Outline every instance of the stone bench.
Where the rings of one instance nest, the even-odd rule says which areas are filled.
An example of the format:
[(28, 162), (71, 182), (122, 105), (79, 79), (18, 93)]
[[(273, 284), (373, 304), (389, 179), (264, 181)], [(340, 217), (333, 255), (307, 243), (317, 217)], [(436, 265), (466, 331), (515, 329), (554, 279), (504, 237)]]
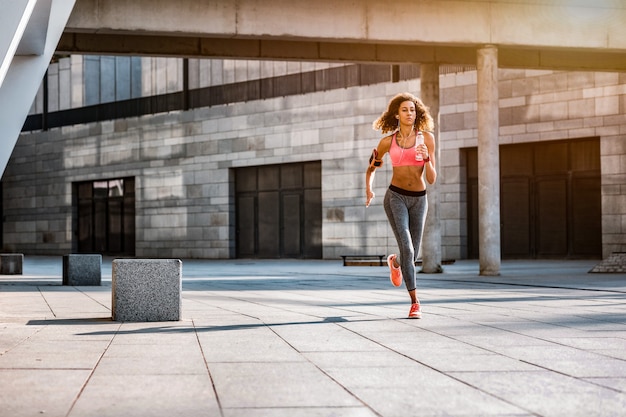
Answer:
[[(343, 266), (387, 266), (386, 255), (340, 255), (343, 260)], [(456, 260), (450, 259), (452, 260), (443, 260), (441, 265), (447, 265), (454, 264)], [(415, 266), (422, 266), (422, 259), (415, 260)]]
[(71, 254), (63, 256), (63, 273), (62, 284), (72, 286), (101, 286), (102, 255), (96, 254)]
[(386, 255), (340, 255), (343, 260), (343, 266), (382, 266), (386, 265)]
[[(451, 265), (455, 263), (455, 259), (444, 259), (441, 261), (441, 265)], [(415, 263), (416, 266), (421, 266), (423, 262), (421, 259), (417, 259)]]
[(114, 321), (150, 322), (155, 321), (180, 321), (182, 316), (181, 306), (182, 302), (182, 262), (177, 259), (115, 259), (112, 264), (112, 317)]
[(0, 254), (0, 275), (22, 275), (23, 271), (23, 262), (24, 254)]

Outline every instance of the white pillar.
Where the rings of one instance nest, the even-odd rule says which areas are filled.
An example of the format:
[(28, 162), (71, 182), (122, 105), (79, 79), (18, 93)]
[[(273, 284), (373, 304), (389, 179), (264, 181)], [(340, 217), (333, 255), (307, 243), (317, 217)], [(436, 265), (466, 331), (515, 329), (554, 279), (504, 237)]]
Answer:
[(487, 45), (477, 51), (478, 125), (478, 186), (479, 220), (479, 263), (480, 275), (487, 275), (491, 276), (500, 274), (500, 200), (499, 155), (499, 114), (498, 91), (498, 51), (495, 46)]
[[(20, 44), (22, 38), (27, 40), (23, 49), (12, 49), (13, 53), (0, 42), (0, 51), (4, 81), (0, 80), (0, 177), (2, 176), (20, 134), (22, 127), (39, 89), (42, 80), (74, 6), (75, 0), (54, 0), (40, 1), (23, 0), (20, 2), (0, 1), (0, 39), (13, 39), (18, 34)], [(27, 23), (20, 34), (16, 31), (20, 28), (6, 24), (6, 21), (15, 22), (22, 22), (26, 16)], [(35, 5), (31, 13), (27, 13), (19, 6), (29, 4)]]
[[(427, 273), (438, 273), (442, 272), (442, 263), (441, 232), (439, 209), (439, 193), (441, 177), (439, 176), (437, 181), (432, 185), (428, 185), (427, 197), (429, 206), (426, 221), (421, 247), (422, 251), (422, 272)], [(421, 99), (429, 109), (435, 123), (435, 129), (433, 133), (435, 137), (436, 144), (435, 161), (437, 170), (441, 166), (440, 161), (439, 126), (439, 95), (440, 91), (439, 86), (439, 64), (420, 64)]]

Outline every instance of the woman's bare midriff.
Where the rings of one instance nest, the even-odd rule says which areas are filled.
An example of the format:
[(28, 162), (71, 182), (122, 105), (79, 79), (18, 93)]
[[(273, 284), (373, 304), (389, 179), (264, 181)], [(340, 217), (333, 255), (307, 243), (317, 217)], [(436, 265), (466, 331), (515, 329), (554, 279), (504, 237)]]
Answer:
[(425, 182), (422, 176), (423, 170), (425, 168), (418, 166), (402, 166), (398, 167), (394, 167), (391, 182), (392, 185), (408, 191), (423, 191), (426, 187)]

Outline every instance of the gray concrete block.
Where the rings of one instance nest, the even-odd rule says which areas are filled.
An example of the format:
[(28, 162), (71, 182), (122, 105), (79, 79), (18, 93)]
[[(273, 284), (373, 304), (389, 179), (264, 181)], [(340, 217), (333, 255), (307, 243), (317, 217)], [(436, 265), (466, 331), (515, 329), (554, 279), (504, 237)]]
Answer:
[(112, 318), (116, 321), (134, 321), (138, 322), (161, 321), (176, 321), (181, 320), (182, 314), (181, 308), (182, 302), (182, 262), (177, 259), (115, 259), (112, 264)]
[(63, 275), (62, 284), (73, 286), (97, 286), (101, 285), (101, 276), (102, 256), (99, 254), (69, 254), (63, 256)]
[(0, 275), (22, 275), (23, 271), (23, 254), (0, 254)]

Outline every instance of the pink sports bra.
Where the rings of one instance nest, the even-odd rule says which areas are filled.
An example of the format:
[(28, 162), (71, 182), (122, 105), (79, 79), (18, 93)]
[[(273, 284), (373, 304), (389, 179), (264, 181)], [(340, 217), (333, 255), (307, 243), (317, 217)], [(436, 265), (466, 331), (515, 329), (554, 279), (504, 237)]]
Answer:
[(396, 138), (397, 132), (393, 134), (393, 135), (389, 151), (390, 159), (393, 166), (423, 166), (425, 161), (415, 161), (415, 147), (405, 148), (400, 147), (397, 142)]

